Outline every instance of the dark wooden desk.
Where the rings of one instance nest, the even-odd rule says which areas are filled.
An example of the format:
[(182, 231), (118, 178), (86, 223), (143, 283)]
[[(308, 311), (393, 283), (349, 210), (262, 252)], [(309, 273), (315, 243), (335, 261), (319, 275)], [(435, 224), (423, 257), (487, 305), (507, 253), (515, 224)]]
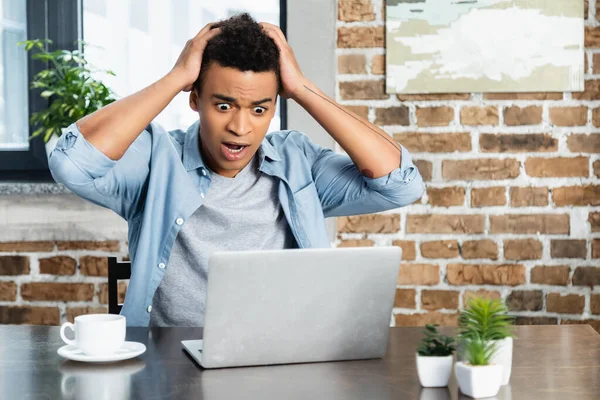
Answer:
[[(25, 326), (0, 326), (0, 400), (82, 398), (86, 400), (157, 399), (328, 399), (416, 399), (439, 400), (468, 398), (460, 393), (453, 378), (448, 389), (421, 389), (416, 375), (414, 352), (420, 337), (420, 328), (391, 328), (388, 355), (383, 359), (373, 360), (211, 370), (204, 370), (195, 364), (181, 348), (180, 340), (201, 338), (202, 330), (184, 328), (128, 329), (127, 339), (145, 343), (148, 351), (137, 359), (104, 366), (77, 363), (63, 359), (55, 352), (62, 344), (57, 327)], [(501, 389), (498, 400), (600, 399), (600, 336), (589, 326), (570, 325), (566, 326), (517, 326), (511, 383)]]

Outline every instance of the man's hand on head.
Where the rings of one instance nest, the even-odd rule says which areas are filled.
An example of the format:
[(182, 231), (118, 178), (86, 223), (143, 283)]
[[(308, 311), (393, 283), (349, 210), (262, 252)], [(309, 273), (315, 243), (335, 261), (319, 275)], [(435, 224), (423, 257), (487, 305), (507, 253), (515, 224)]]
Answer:
[(279, 50), (280, 54), (280, 71), (282, 83), (282, 92), (280, 95), (287, 98), (294, 98), (295, 94), (307, 83), (307, 80), (302, 73), (299, 65), (293, 52), (280, 28), (278, 26), (264, 22), (259, 23), (270, 38), (273, 39)]
[(181, 90), (188, 92), (192, 90), (193, 85), (199, 75), (202, 63), (202, 57), (208, 41), (220, 33), (222, 29), (218, 28), (211, 29), (212, 23), (208, 23), (205, 27), (201, 29), (195, 37), (187, 41), (185, 46), (171, 71), (171, 73), (177, 76), (181, 82)]

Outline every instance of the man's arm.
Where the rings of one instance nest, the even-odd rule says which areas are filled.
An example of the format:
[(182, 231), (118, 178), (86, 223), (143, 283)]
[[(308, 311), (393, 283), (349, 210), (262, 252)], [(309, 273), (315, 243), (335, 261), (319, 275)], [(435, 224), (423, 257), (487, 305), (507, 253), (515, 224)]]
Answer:
[(346, 152), (363, 175), (369, 178), (378, 178), (389, 174), (401, 165), (401, 148), (387, 133), (368, 121), (347, 110), (327, 96), (302, 75), (296, 59), (282, 32), (277, 26), (266, 23), (261, 23), (266, 32), (276, 43), (280, 51), (281, 78), (284, 88), (284, 96), (294, 99), (321, 125)]
[(174, 67), (169, 73), (156, 82), (142, 90), (108, 105), (81, 119), (76, 123), (81, 133), (86, 140), (112, 160), (119, 160), (134, 141), (150, 123), (173, 99), (181, 90), (190, 91), (199, 74), (204, 49), (208, 41), (220, 32), (220, 28), (210, 29), (211, 24), (208, 24), (192, 39), (187, 42)]

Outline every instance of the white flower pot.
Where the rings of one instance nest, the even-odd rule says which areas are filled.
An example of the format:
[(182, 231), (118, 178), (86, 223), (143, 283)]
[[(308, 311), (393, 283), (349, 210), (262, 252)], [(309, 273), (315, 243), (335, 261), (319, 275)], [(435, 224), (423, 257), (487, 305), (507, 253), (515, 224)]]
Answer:
[(436, 356), (422, 356), (417, 353), (416, 358), (417, 371), (420, 382), (423, 387), (443, 387), (447, 386), (452, 372), (453, 357), (452, 355), (440, 357)]
[[(503, 374), (502, 385), (505, 385), (509, 383), (511, 374), (512, 367), (513, 339), (511, 336), (497, 341), (496, 346), (496, 352), (490, 361), (491, 364), (501, 365), (503, 369)], [(465, 361), (465, 358), (462, 356), (465, 345), (465, 340), (459, 340), (457, 344), (457, 361)]]
[(511, 374), (512, 366), (513, 344), (513, 337), (508, 337), (498, 341), (496, 345), (496, 352), (490, 361), (491, 364), (501, 365), (503, 369), (503, 375), (501, 384), (506, 385), (509, 383)]
[(501, 385), (503, 370), (502, 366), (493, 364), (482, 366), (472, 366), (460, 361), (455, 364), (455, 373), (459, 388), (463, 394), (475, 398), (483, 398), (497, 396)]

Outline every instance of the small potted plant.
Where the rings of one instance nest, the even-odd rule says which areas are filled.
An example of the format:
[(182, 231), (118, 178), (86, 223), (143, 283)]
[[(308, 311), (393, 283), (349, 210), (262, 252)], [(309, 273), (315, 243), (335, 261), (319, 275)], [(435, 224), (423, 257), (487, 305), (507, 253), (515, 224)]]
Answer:
[(417, 370), (420, 382), (423, 387), (444, 387), (448, 385), (449, 379), (452, 371), (453, 355), (455, 348), (454, 339), (453, 337), (441, 335), (438, 331), (438, 324), (427, 324), (423, 331), (424, 336), (418, 347), (416, 358)]
[(508, 384), (510, 379), (512, 364), (513, 342), (514, 335), (513, 330), (514, 318), (506, 314), (508, 311), (504, 303), (499, 299), (490, 299), (478, 297), (473, 297), (468, 300), (467, 305), (460, 313), (458, 321), (458, 334), (459, 338), (458, 343), (458, 352), (457, 357), (459, 361), (464, 359), (462, 348), (467, 345), (469, 341), (478, 338), (484, 341), (492, 341), (495, 349), (490, 363), (501, 365), (503, 369), (502, 385)]
[(64, 129), (81, 118), (115, 101), (114, 93), (99, 80), (92, 78), (92, 73), (99, 72), (114, 76), (113, 72), (92, 67), (85, 58), (83, 53), (83, 42), (80, 42), (82, 50), (58, 50), (50, 52), (46, 48), (53, 42), (47, 39), (36, 39), (21, 42), (17, 44), (24, 47), (26, 51), (35, 51), (31, 58), (45, 62), (49, 66), (35, 75), (29, 88), (41, 90), (40, 96), (49, 100), (49, 106), (43, 110), (33, 113), (30, 120), (31, 125), (36, 128), (29, 139), (41, 136), (45, 142), (47, 155), (53, 150)]
[(501, 365), (491, 363), (496, 349), (497, 341), (489, 340), (485, 340), (477, 335), (475, 335), (465, 342), (464, 353), (465, 361), (458, 361), (455, 365), (455, 373), (458, 385), (462, 393), (473, 398), (480, 398), (491, 397), (497, 395), (501, 385), (503, 370)]

